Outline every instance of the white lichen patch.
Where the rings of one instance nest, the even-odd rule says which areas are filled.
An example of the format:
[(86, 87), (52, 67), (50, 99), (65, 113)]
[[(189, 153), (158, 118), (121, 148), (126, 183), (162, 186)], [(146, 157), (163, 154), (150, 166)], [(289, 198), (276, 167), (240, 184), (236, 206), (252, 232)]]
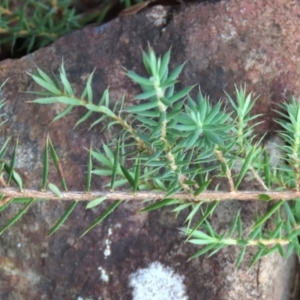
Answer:
[(34, 152), (32, 147), (30, 147), (30, 144), (19, 144), (18, 146), (16, 156), (17, 154), (17, 159), (15, 164), (15, 168), (23, 169), (25, 175), (30, 172), (30, 170), (34, 169), (37, 159), (38, 161), (40, 157), (40, 155)]
[[(105, 244), (106, 246), (103, 253), (104, 253), (104, 257), (105, 259), (109, 256), (111, 255), (111, 251), (110, 244), (111, 246), (111, 242), (108, 238), (105, 240)], [(112, 234), (112, 228), (109, 228), (108, 231), (108, 236), (111, 236)]]
[(232, 20), (230, 18), (227, 23), (225, 23), (222, 29), (223, 29), (222, 34), (221, 32), (221, 37), (223, 41), (225, 43), (233, 39), (237, 34), (237, 32), (234, 26), (231, 24)]
[(101, 273), (101, 276), (100, 277), (102, 281), (107, 282), (109, 281), (109, 276), (106, 271), (106, 270), (101, 267), (98, 267), (98, 269)]
[(249, 71), (248, 70), (258, 66), (265, 66), (267, 61), (267, 57), (265, 53), (262, 50), (258, 49), (252, 49), (248, 54), (244, 66), (245, 70)]
[(154, 25), (158, 27), (163, 25), (166, 24), (167, 16), (167, 12), (163, 5), (157, 5), (150, 9), (149, 11), (146, 15), (147, 19), (152, 22), (153, 22)]
[(130, 275), (129, 280), (129, 286), (133, 288), (133, 300), (187, 300), (188, 298), (186, 295), (186, 289), (184, 283), (183, 284), (184, 276), (177, 275), (172, 268), (163, 266), (160, 262), (153, 262), (147, 268), (143, 269), (139, 269), (134, 273)]
[(108, 230), (108, 236), (112, 235), (112, 229), (111, 226)]

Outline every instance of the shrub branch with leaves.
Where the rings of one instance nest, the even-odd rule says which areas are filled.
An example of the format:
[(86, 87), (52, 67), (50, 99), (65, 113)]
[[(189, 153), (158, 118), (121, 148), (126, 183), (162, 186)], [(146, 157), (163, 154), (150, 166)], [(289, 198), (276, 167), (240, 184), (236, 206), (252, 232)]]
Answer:
[[(3, 45), (9, 44), (12, 53), (22, 50), (25, 50), (27, 53), (36, 49), (43, 47), (56, 40), (60, 37), (93, 22), (98, 24), (102, 23), (106, 16), (118, 6), (128, 8), (132, 7), (136, 3), (142, 3), (144, 0), (106, 0), (98, 1), (98, 7), (82, 12), (75, 11), (76, 1), (72, 0), (29, 0), (23, 1), (22, 5), (12, 8), (12, 1), (4, 0), (0, 4), (0, 51)], [(18, 47), (16, 47), (16, 42), (22, 40)]]
[[(56, 120), (65, 117), (75, 106), (83, 106), (88, 111), (76, 122), (75, 127), (84, 122), (93, 114), (100, 116), (90, 127), (100, 124), (108, 130), (113, 126), (117, 126), (118, 132), (110, 145), (104, 144), (102, 151), (91, 148), (89, 152), (85, 192), (72, 192), (68, 191), (59, 159), (50, 138), (47, 138), (44, 153), (44, 168), (41, 191), (35, 191), (23, 189), (21, 178), (14, 169), (17, 145), (15, 145), (10, 161), (3, 159), (8, 145), (8, 140), (3, 146), (0, 152), (2, 176), (1, 181), (4, 186), (1, 190), (0, 212), (13, 203), (26, 203), (20, 212), (1, 229), (0, 234), (19, 219), (33, 203), (43, 200), (71, 200), (71, 204), (48, 234), (53, 234), (67, 219), (79, 201), (88, 201), (87, 208), (99, 206), (106, 200), (116, 200), (84, 231), (83, 236), (110, 214), (126, 200), (153, 201), (142, 212), (150, 211), (172, 205), (175, 214), (188, 209), (186, 228), (180, 230), (190, 242), (202, 248), (191, 257), (193, 258), (208, 252), (212, 255), (227, 246), (234, 245), (241, 250), (236, 262), (237, 267), (242, 262), (247, 248), (254, 246), (258, 249), (251, 262), (251, 267), (261, 257), (276, 251), (286, 258), (294, 251), (300, 255), (300, 247), (298, 239), (300, 232), (300, 208), (299, 204), (300, 172), (300, 103), (294, 99), (278, 107), (278, 122), (282, 129), (277, 133), (285, 143), (275, 145), (285, 159), (279, 158), (280, 164), (274, 165), (267, 146), (254, 133), (258, 115), (251, 115), (251, 110), (257, 99), (253, 99), (252, 94), (247, 94), (245, 88), (236, 88), (236, 98), (226, 94), (229, 110), (225, 109), (222, 102), (212, 106), (208, 98), (199, 91), (197, 98), (193, 100), (188, 93), (194, 88), (190, 85), (176, 92), (175, 86), (184, 64), (169, 72), (170, 50), (162, 57), (157, 57), (151, 47), (148, 53), (143, 53), (143, 63), (149, 75), (145, 78), (132, 71), (127, 71), (127, 76), (141, 86), (142, 92), (135, 97), (136, 104), (129, 106), (125, 105), (124, 97), (117, 102), (111, 101), (108, 90), (104, 91), (97, 105), (93, 102), (92, 80), (94, 72), (90, 74), (81, 96), (76, 94), (69, 81), (62, 63), (59, 78), (53, 79), (38, 68), (36, 74), (30, 74), (34, 81), (47, 91), (33, 93), (39, 96), (33, 103), (46, 104), (62, 103), (68, 106), (53, 119)], [(243, 222), (240, 213), (236, 215), (228, 232), (220, 234), (213, 229), (210, 221), (219, 201), (234, 200), (248, 200), (267, 201), (273, 204), (265, 214), (258, 213), (249, 232), (243, 231)], [(91, 176), (103, 176), (111, 178), (105, 191), (91, 191)], [(61, 182), (62, 190), (48, 181), (49, 156), (53, 160)], [(258, 186), (258, 191), (241, 191), (240, 184), (245, 180), (254, 180)], [(228, 183), (228, 190), (221, 190), (212, 180), (222, 178)], [(11, 188), (12, 182), (17, 185), (18, 189)]]

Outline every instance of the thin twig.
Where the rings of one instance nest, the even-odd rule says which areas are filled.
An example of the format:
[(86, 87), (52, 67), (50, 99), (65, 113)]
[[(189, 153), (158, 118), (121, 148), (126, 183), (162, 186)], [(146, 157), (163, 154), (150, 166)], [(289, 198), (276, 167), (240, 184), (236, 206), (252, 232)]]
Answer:
[[(25, 190), (21, 191), (9, 188), (2, 188), (0, 191), (0, 195), (4, 195), (5, 197), (16, 198), (34, 198), (46, 200), (57, 200), (55, 201), (63, 200), (90, 201), (99, 197), (105, 196), (107, 200), (164, 200), (166, 194), (161, 192), (139, 192), (135, 194), (128, 192), (121, 192), (113, 191), (115, 192), (103, 191), (93, 191), (89, 193), (76, 191), (70, 192), (61, 192), (62, 198), (50, 192), (45, 192), (33, 190)], [(259, 200), (262, 194), (265, 199), (267, 194), (271, 200), (292, 200), (300, 197), (300, 193), (291, 191), (285, 192), (277, 192), (273, 191), (269, 192), (261, 191), (239, 191), (235, 192), (217, 191), (206, 191), (196, 196), (190, 194), (182, 193), (177, 193), (171, 196), (171, 198), (185, 201), (198, 202), (210, 202), (214, 201), (239, 200), (244, 201), (255, 200)]]
[(226, 176), (228, 180), (229, 187), (231, 192), (234, 192), (235, 190), (234, 183), (232, 177), (231, 171), (223, 155), (222, 151), (219, 150), (217, 145), (214, 150), (214, 152), (219, 162), (225, 166), (226, 170)]
[(253, 166), (250, 166), (250, 169), (253, 175), (256, 180), (265, 191), (269, 191), (269, 189), (261, 178), (258, 173), (254, 168)]

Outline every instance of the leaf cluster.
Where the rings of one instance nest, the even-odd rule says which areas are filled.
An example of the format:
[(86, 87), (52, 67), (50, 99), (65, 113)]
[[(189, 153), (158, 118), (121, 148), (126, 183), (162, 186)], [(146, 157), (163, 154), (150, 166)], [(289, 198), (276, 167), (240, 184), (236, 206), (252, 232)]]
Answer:
[[(102, 149), (90, 148), (87, 166), (86, 193), (90, 193), (92, 176), (103, 176), (111, 179), (106, 188), (112, 192), (121, 189), (137, 194), (142, 191), (149, 191), (148, 197), (143, 199), (147, 204), (140, 212), (150, 211), (167, 206), (172, 206), (174, 213), (178, 214), (183, 211), (187, 210), (186, 227), (180, 231), (185, 234), (188, 241), (202, 248), (192, 256), (196, 257), (207, 252), (211, 255), (231, 244), (241, 249), (235, 265), (240, 266), (248, 247), (254, 247), (258, 249), (250, 264), (252, 265), (263, 256), (277, 251), (286, 258), (294, 251), (300, 254), (300, 246), (298, 240), (300, 216), (299, 199), (294, 199), (288, 202), (281, 200), (274, 203), (265, 214), (258, 212), (249, 231), (243, 228), (243, 221), (239, 212), (236, 216), (229, 230), (224, 233), (216, 233), (211, 224), (211, 218), (221, 199), (222, 195), (212, 201), (204, 198), (199, 202), (194, 199), (206, 191), (218, 191), (220, 180), (227, 183), (228, 189), (222, 192), (233, 194), (240, 190), (241, 183), (251, 180), (255, 181), (260, 191), (257, 201), (272, 201), (271, 192), (298, 190), (299, 184), (299, 163), (300, 103), (293, 98), (287, 103), (283, 103), (278, 109), (278, 122), (283, 129), (277, 133), (285, 143), (278, 145), (278, 149), (286, 159), (275, 167), (270, 164), (272, 158), (262, 138), (255, 136), (254, 127), (260, 124), (259, 115), (252, 115), (251, 111), (257, 99), (251, 93), (247, 94), (245, 87), (237, 88), (235, 98), (226, 93), (226, 100), (213, 106), (207, 97), (199, 91), (195, 100), (189, 94), (193, 86), (176, 89), (184, 63), (170, 71), (171, 49), (161, 57), (157, 56), (150, 47), (148, 53), (143, 52), (143, 63), (148, 75), (144, 77), (132, 71), (126, 71), (127, 76), (141, 87), (141, 92), (134, 97), (135, 105), (126, 106), (125, 97), (111, 101), (109, 91), (105, 90), (99, 100), (95, 101), (92, 87), (93, 71), (90, 75), (82, 92), (78, 94), (72, 87), (63, 64), (57, 76), (51, 77), (38, 68), (36, 74), (30, 74), (33, 80), (46, 91), (33, 93), (39, 96), (33, 103), (46, 104), (62, 103), (64, 108), (53, 120), (57, 120), (69, 114), (75, 106), (83, 106), (87, 112), (75, 123), (76, 127), (95, 114), (96, 119), (91, 126), (102, 124), (102, 129), (116, 127), (117, 134), (110, 143), (103, 143)], [(62, 193), (58, 187), (48, 182), (49, 153), (61, 179), (62, 190), (67, 192), (67, 187), (57, 155), (49, 137), (45, 145), (42, 190), (49, 190), (59, 197), (63, 198)], [(117, 200), (107, 209), (85, 230), (84, 235), (115, 210), (123, 201)], [(79, 201), (74, 201), (50, 232), (51, 235), (66, 221)], [(100, 206), (107, 200), (105, 195), (94, 199), (87, 204), (87, 209)], [(155, 202), (155, 191), (164, 193), (164, 198)], [(178, 193), (185, 194), (186, 198), (177, 198)], [(12, 172), (13, 164), (7, 171)]]
[(65, 34), (79, 28), (83, 25), (79, 21), (79, 16), (75, 14), (75, 9), (70, 8), (73, 0), (45, 1), (40, 1), (28, 0), (21, 6), (11, 10), (9, 0), (5, 0), (1, 2), (0, 11), (0, 35), (1, 33), (0, 46), (6, 43), (10, 43), (12, 52), (13, 52), (18, 39), (22, 38), (24, 42), (22, 48), (28, 52), (33, 51), (31, 50), (45, 46)]
[(11, 52), (22, 51), (30, 52), (38, 48), (43, 47), (56, 40), (60, 37), (64, 35), (80, 28), (90, 23), (96, 23), (101, 24), (109, 12), (113, 10), (114, 6), (119, 2), (126, 8), (143, 1), (125, 0), (114, 1), (106, 0), (100, 0), (99, 7), (85, 12), (80, 12), (76, 9), (74, 0), (56, 0), (58, 1), (46, 0), (41, 1), (35, 0), (27, 0), (20, 6), (12, 8), (11, 1), (7, 0), (2, 0), (0, 6), (0, 50), (6, 44), (10, 44)]

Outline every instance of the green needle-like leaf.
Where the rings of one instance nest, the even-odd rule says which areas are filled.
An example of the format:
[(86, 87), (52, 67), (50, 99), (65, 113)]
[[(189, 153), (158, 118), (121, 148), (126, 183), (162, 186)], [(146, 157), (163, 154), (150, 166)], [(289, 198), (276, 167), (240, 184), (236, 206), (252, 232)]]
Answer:
[[(84, 116), (77, 121), (74, 127), (75, 128), (80, 124), (85, 121), (92, 115), (92, 111), (88, 111)], [(72, 109), (74, 107), (70, 106), (68, 107)]]
[[(0, 206), (0, 213), (6, 209), (11, 203), (13, 201), (9, 201), (7, 202), (3, 205)], [(1, 200), (0, 202), (1, 204)]]
[(46, 82), (52, 86), (56, 87), (55, 83), (53, 81), (46, 73), (41, 70), (42, 69), (37, 68), (37, 71), (41, 78)]
[(94, 74), (96, 69), (94, 69), (92, 73), (89, 76), (87, 81), (86, 86), (81, 96), (81, 99), (84, 99), (88, 94), (88, 102), (91, 103), (92, 103), (93, 97), (93, 91), (91, 85), (93, 77)]
[(216, 202), (211, 203), (207, 208), (205, 212), (201, 218), (194, 227), (193, 229), (187, 238), (188, 239), (190, 238), (194, 231), (198, 229), (201, 224), (207, 220), (207, 219), (213, 212), (217, 206), (219, 202), (218, 201), (214, 201)]
[(91, 201), (87, 204), (86, 209), (89, 209), (97, 206), (101, 204), (106, 198), (106, 196), (102, 196), (102, 197), (97, 198)]
[(55, 97), (56, 102), (68, 105), (77, 106), (86, 104), (83, 102), (85, 101), (83, 101), (79, 99), (71, 98), (71, 96), (59, 96)]
[(63, 196), (58, 187), (55, 185), (51, 183), (49, 183), (48, 186), (49, 188), (57, 197), (62, 198)]
[(281, 206), (284, 202), (284, 201), (280, 200), (282, 201), (278, 201), (272, 208), (271, 207), (268, 211), (263, 217), (258, 220), (252, 228), (251, 231), (253, 231), (257, 228), (259, 227), (266, 221), (277, 211), (278, 211)]
[(297, 224), (295, 217), (288, 202), (284, 201), (283, 204), (283, 208), (284, 208), (286, 213), (288, 217), (288, 221), (290, 222), (286, 223), (289, 224), (291, 223), (293, 226)]
[(74, 201), (67, 209), (62, 216), (53, 227), (49, 232), (48, 235), (49, 236), (53, 235), (61, 226), (67, 219), (74, 209), (78, 203), (78, 201)]
[(49, 151), (48, 153), (49, 145), (49, 136), (47, 136), (46, 141), (46, 143), (44, 149), (43, 166), (43, 172), (42, 187), (42, 191), (45, 191), (47, 186), (48, 177), (49, 169)]
[(258, 197), (259, 200), (266, 201), (270, 201), (272, 199), (269, 195), (265, 194), (259, 194)]
[[(33, 75), (29, 73), (28, 73), (33, 79), (35, 82), (44, 88), (49, 91), (53, 94), (56, 95), (60, 95), (62, 94), (60, 90), (57, 88), (53, 82), (45, 81), (45, 79), (43, 79), (37, 76)], [(36, 102), (35, 100), (34, 102)]]
[(100, 106), (100, 112), (101, 112), (114, 119), (118, 118), (117, 117), (110, 109), (104, 106)]
[(137, 159), (135, 165), (135, 173), (134, 178), (133, 193), (135, 194), (137, 192), (139, 184), (140, 176), (140, 161), (141, 160)]
[(32, 102), (40, 104), (54, 104), (58, 102), (56, 97), (48, 97), (46, 98), (40, 98), (36, 99), (33, 101)]
[(214, 241), (216, 240), (204, 232), (203, 231), (199, 231), (199, 230), (194, 231), (191, 229), (187, 228), (182, 232), (185, 234), (193, 237), (198, 240), (198, 239), (201, 240), (208, 240), (212, 241), (213, 239)]
[(139, 211), (141, 212), (147, 212), (155, 210), (163, 207), (168, 205), (177, 204), (178, 202), (178, 200), (172, 199), (164, 199), (158, 202), (155, 202), (155, 203), (147, 207), (142, 209), (142, 210)]
[(184, 64), (182, 64), (177, 67), (175, 69), (170, 75), (168, 78), (168, 80), (176, 80), (181, 72), (184, 66)]
[(240, 265), (244, 258), (246, 251), (246, 246), (243, 246), (241, 250), (235, 264), (235, 269), (238, 269)]
[(245, 160), (239, 173), (239, 175), (235, 183), (235, 189), (237, 190), (242, 180), (246, 174), (246, 173), (250, 166), (251, 162), (253, 158), (253, 156), (255, 149), (253, 146), (252, 148), (248, 154)]
[(199, 203), (195, 204), (191, 204), (193, 203), (189, 204), (193, 206), (191, 207), (193, 207), (191, 212), (189, 213), (188, 217), (187, 217), (185, 222), (189, 222), (188, 223), (187, 227), (190, 228), (191, 223), (195, 215), (199, 210), (201, 208), (202, 204), (200, 201)]
[(13, 151), (11, 160), (9, 168), (7, 183), (9, 185), (11, 180), (13, 176), (14, 169), (16, 158), (16, 152), (18, 144), (18, 140), (15, 141), (17, 142), (15, 142)]
[(203, 224), (203, 227), (209, 232), (210, 236), (214, 237), (215, 238), (219, 238), (217, 234), (213, 229), (209, 221), (207, 219), (203, 222), (206, 224)]
[(90, 173), (97, 175), (102, 176), (111, 176), (112, 174), (112, 170), (94, 170)]
[(122, 172), (125, 177), (130, 184), (134, 189), (134, 180), (130, 173), (127, 170), (124, 166), (120, 165)]
[(300, 234), (300, 229), (296, 230), (295, 230), (288, 235), (287, 238), (289, 240), (294, 240), (296, 238), (297, 240), (297, 238)]
[(284, 258), (285, 257), (284, 248), (283, 249), (282, 245), (279, 244), (275, 246), (277, 247), (277, 248), (280, 255), (280, 256)]
[(204, 245), (211, 244), (215, 242), (215, 239), (211, 238), (207, 239), (192, 239), (188, 240), (188, 242), (196, 245)]
[(287, 260), (294, 252), (295, 248), (293, 244), (291, 243), (289, 243), (286, 250), (285, 257)]
[(261, 238), (262, 234), (262, 229), (263, 225), (259, 225), (261, 226), (258, 226), (253, 230), (250, 232), (249, 239), (252, 240), (256, 239)]
[(114, 154), (108, 146), (104, 143), (103, 144), (103, 148), (106, 155), (109, 159), (112, 163), (113, 161), (115, 156)]
[(213, 251), (209, 253), (208, 257), (210, 257), (214, 255), (218, 252), (225, 247), (227, 246), (223, 244), (218, 244), (220, 245), (216, 245), (214, 250)]
[(70, 96), (74, 96), (74, 92), (69, 81), (68, 81), (64, 66), (63, 62), (61, 65), (60, 76), (60, 78), (64, 88), (65, 92)]
[(152, 91), (145, 92), (141, 94), (138, 94), (137, 97), (136, 95), (134, 99), (137, 100), (144, 100), (149, 99), (154, 96), (156, 95), (156, 91), (154, 90), (150, 90)]
[(153, 86), (153, 82), (151, 80), (144, 78), (132, 71), (128, 71), (126, 74), (127, 76), (137, 83), (141, 85), (152, 86)]
[(228, 237), (232, 237), (237, 227), (238, 223), (238, 222), (240, 219), (240, 213), (239, 211), (235, 218), (230, 230), (228, 234)]
[(216, 244), (212, 243), (203, 248), (199, 251), (192, 255), (188, 260), (189, 261), (195, 258), (203, 255), (208, 252), (216, 246), (214, 245)]
[(98, 106), (94, 104), (90, 103), (88, 103), (88, 105), (87, 103), (85, 107), (87, 107), (85, 108), (91, 111), (97, 112), (101, 112), (102, 110), (101, 111), (101, 106)]
[(23, 186), (22, 179), (18, 173), (14, 171), (13, 172), (13, 177), (12, 175), (13, 180), (17, 185), (20, 191), (24, 190), (23, 189)]
[(2, 203), (2, 202), (5, 198), (5, 196), (4, 195), (0, 195), (0, 213), (6, 209), (11, 203), (11, 201), (12, 203), (14, 199), (9, 199), (9, 201), (5, 201), (5, 204)]
[(271, 186), (271, 177), (270, 162), (267, 152), (268, 151), (264, 151), (264, 169), (265, 183), (266, 185), (270, 190)]
[(170, 62), (171, 48), (170, 50), (166, 52), (162, 60), (162, 61), (159, 71), (159, 75), (160, 79), (162, 79), (164, 75), (165, 75), (168, 70), (169, 60)]
[(114, 185), (117, 173), (117, 172), (119, 165), (119, 159), (120, 149), (119, 151), (120, 144), (120, 140), (118, 140), (116, 149), (114, 154), (113, 161), (114, 161), (112, 170), (111, 181), (110, 190), (113, 191), (114, 189)]
[[(26, 204), (32, 200), (32, 198), (26, 197), (21, 197), (23, 198), (17, 197), (19, 198), (14, 198), (12, 199), (12, 203), (14, 203), (21, 204), (26, 203)], [(44, 200), (36, 199), (35, 200), (36, 202), (41, 201), (42, 201)]]
[(88, 227), (80, 237), (82, 237), (87, 233), (93, 228), (101, 222), (117, 208), (122, 202), (123, 201), (120, 200), (116, 201), (102, 214)]
[(158, 103), (156, 102), (148, 102), (148, 103), (136, 105), (129, 107), (126, 109), (128, 112), (136, 112), (134, 113), (138, 112), (151, 109), (154, 108), (158, 106)]
[(274, 230), (270, 235), (270, 239), (272, 239), (281, 238), (281, 234), (283, 226), (283, 222), (284, 223), (282, 220), (281, 222), (279, 222)]
[(165, 198), (169, 197), (178, 192), (183, 189), (182, 188), (175, 180), (174, 183), (168, 188), (168, 192), (166, 193)]
[(95, 151), (91, 151), (91, 153), (93, 157), (94, 158), (100, 162), (104, 165), (110, 168), (112, 168), (112, 166), (113, 166), (111, 161), (106, 158), (105, 156), (100, 153)]
[(49, 142), (50, 152), (56, 169), (63, 189), (66, 191), (68, 190), (67, 187), (63, 173), (62, 168), (60, 163), (59, 158), (55, 149), (50, 138), (49, 137)]
[(189, 86), (182, 89), (182, 90), (178, 92), (174, 95), (173, 96), (168, 98), (168, 100), (172, 103), (177, 101), (185, 97), (186, 97), (186, 95), (195, 87), (193, 86)]
[(211, 181), (211, 180), (212, 179), (208, 180), (202, 183), (197, 189), (194, 193), (195, 196), (197, 196), (202, 192), (206, 190), (209, 185)]
[(11, 138), (8, 138), (4, 143), (0, 151), (0, 159), (1, 161), (4, 157), (6, 153), (8, 148), (8, 144)]
[(92, 172), (92, 146), (91, 146), (88, 152), (88, 160), (87, 167), (86, 184), (86, 192), (89, 193), (90, 191), (91, 186)]
[(300, 222), (300, 199), (298, 198), (299, 199), (294, 199), (295, 203), (294, 201), (294, 211), (295, 217), (298, 223)]
[(52, 122), (54, 122), (58, 120), (59, 119), (60, 119), (65, 116), (69, 113), (70, 113), (74, 106), (71, 105), (69, 106), (63, 111), (54, 118)]
[(265, 247), (262, 245), (260, 245), (260, 248), (254, 256), (249, 265), (249, 268), (253, 268), (251, 267), (262, 257), (265, 250)]
[(24, 208), (19, 211), (8, 223), (4, 225), (4, 226), (0, 231), (0, 235), (7, 229), (10, 227), (16, 222), (24, 215), (27, 210), (31, 205), (34, 201), (36, 199), (32, 199), (31, 201), (26, 204)]

